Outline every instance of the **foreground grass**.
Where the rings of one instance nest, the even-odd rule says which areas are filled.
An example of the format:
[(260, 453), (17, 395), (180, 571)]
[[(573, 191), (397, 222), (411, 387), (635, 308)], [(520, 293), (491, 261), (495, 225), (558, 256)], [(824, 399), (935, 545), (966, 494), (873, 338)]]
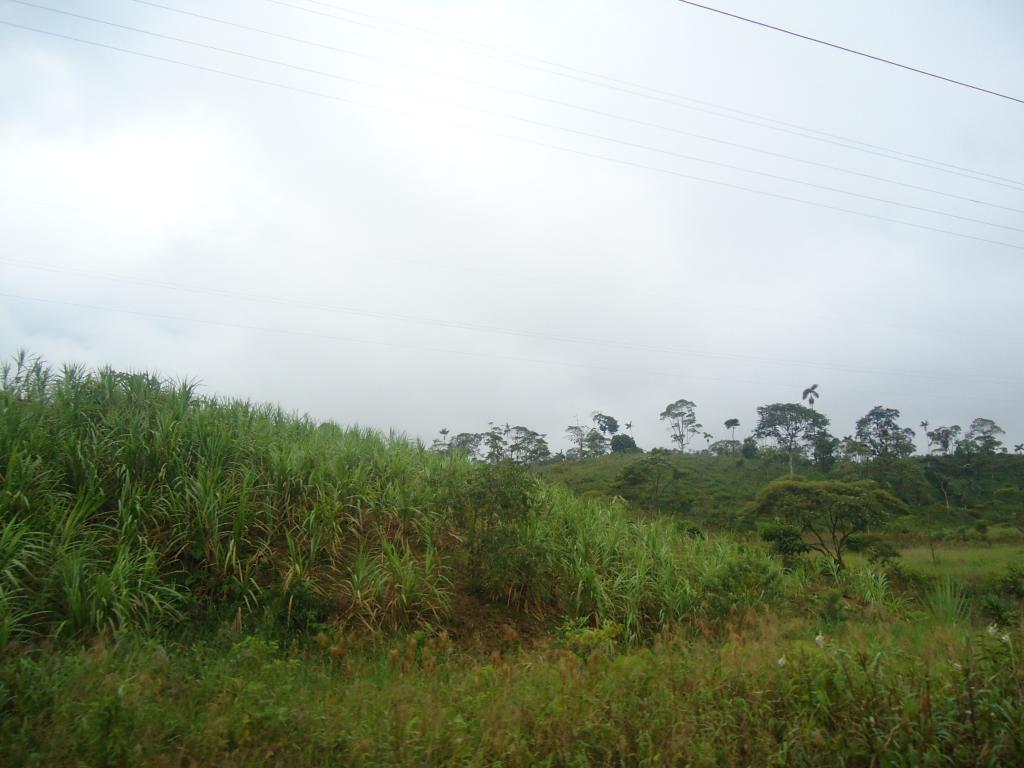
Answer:
[(280, 765), (285, 766), (370, 765), (674, 765), (717, 766), (1020, 765), (1024, 758), (1024, 682), (1018, 634), (1008, 640), (930, 624), (853, 625), (815, 641), (815, 625), (769, 618), (735, 623), (723, 640), (690, 640), (665, 632), (652, 647), (621, 652), (610, 646), (548, 641), (530, 646), (513, 641), (485, 656), (457, 651), (443, 637), (400, 639), (367, 647), (282, 647), (264, 640), (227, 635), (214, 642), (181, 647), (139, 641), (0, 665), (4, 717), (0, 732), (7, 765)]

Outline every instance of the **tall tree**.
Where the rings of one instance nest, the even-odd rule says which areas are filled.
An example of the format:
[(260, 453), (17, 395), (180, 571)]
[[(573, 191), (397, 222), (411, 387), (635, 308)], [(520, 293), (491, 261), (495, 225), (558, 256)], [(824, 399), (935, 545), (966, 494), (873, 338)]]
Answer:
[(915, 449), (914, 442), (915, 433), (912, 429), (902, 427), (897, 423), (901, 413), (898, 409), (875, 406), (863, 417), (856, 422), (856, 436), (858, 440), (867, 445), (874, 457), (901, 458), (912, 455)]
[(724, 423), (725, 428), (731, 430), (731, 435), (730, 439), (735, 442), (735, 429), (740, 426), (740, 421), (735, 418), (729, 418)]
[(803, 390), (802, 397), (802, 401), (806, 401), (811, 409), (813, 409), (815, 401), (820, 397), (818, 390), (818, 384), (813, 384), (813, 385)]
[(439, 430), (440, 437), (434, 439), (431, 446), (431, 450), (441, 454), (445, 454), (448, 453), (448, 437), (449, 431), (446, 427)]
[(489, 422), (490, 429), (483, 434), (483, 445), (486, 450), (484, 458), (491, 463), (497, 463), (508, 458), (508, 439), (511, 432), (511, 427), (509, 424), (499, 425)]
[(1004, 445), (998, 438), (998, 435), (1006, 434), (1004, 430), (997, 425), (993, 420), (985, 418), (975, 418), (968, 429), (966, 440), (971, 441), (977, 446), (977, 450), (983, 453), (995, 453)]
[(950, 426), (938, 426), (933, 430), (926, 432), (931, 452), (944, 455), (948, 455), (955, 449), (962, 431), (960, 425), (954, 425)]
[(603, 435), (612, 436), (618, 432), (619, 428), (619, 423), (614, 417), (595, 411), (592, 415), (592, 419), (596, 427)]
[(679, 447), (683, 453), (692, 436), (700, 427), (696, 420), (695, 411), (696, 406), (694, 402), (682, 398), (666, 406), (659, 416), (660, 419), (669, 423), (671, 438)]
[(587, 433), (584, 439), (584, 455), (588, 458), (592, 458), (601, 456), (608, 452), (608, 448), (609, 442), (608, 438), (597, 429), (591, 428)]
[(566, 428), (565, 434), (574, 447), (570, 452), (577, 458), (583, 458), (585, 455), (585, 450), (587, 429), (577, 423), (576, 425), (571, 425)]
[(457, 452), (463, 453), (472, 459), (478, 459), (483, 438), (483, 434), (479, 433), (467, 433), (463, 432), (457, 434), (451, 438), (448, 444), (448, 452), (452, 453)]
[(508, 453), (511, 459), (521, 464), (532, 465), (543, 461), (550, 457), (550, 451), (546, 439), (546, 435), (541, 434), (522, 426), (514, 426), (510, 432)]
[(757, 407), (758, 421), (754, 431), (754, 437), (772, 440), (777, 446), (788, 454), (790, 476), (794, 475), (794, 466), (797, 455), (803, 451), (805, 445), (813, 440), (817, 433), (827, 429), (829, 421), (826, 417), (810, 408), (797, 403), (777, 403)]

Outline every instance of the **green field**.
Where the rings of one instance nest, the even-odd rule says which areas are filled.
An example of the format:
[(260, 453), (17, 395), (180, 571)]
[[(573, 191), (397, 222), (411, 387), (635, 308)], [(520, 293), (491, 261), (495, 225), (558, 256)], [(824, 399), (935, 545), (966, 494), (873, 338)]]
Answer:
[(490, 464), (432, 452), (413, 440), (299, 418), (270, 407), (198, 397), (191, 386), (144, 375), (70, 368), (58, 373), (31, 363), (5, 371), (0, 394), (0, 752), (11, 766), (648, 765), (734, 766), (1019, 765), (1024, 761), (1024, 659), (1021, 648), (1022, 549), (1010, 528), (964, 529), (907, 529), (905, 515), (890, 521), (901, 556), (893, 563), (851, 554), (845, 569), (823, 556), (775, 555), (748, 520), (753, 498), (782, 468), (777, 461), (682, 456), (674, 487), (633, 485), (640, 498), (683, 504), (656, 508), (618, 497), (616, 480), (633, 457), (551, 465), (535, 473), (509, 462)]

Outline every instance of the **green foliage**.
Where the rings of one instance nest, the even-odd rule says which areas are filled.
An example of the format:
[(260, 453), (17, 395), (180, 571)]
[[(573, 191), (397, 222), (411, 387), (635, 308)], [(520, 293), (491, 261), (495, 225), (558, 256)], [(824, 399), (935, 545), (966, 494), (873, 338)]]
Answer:
[(771, 551), (775, 554), (787, 558), (792, 558), (808, 552), (812, 549), (803, 539), (801, 530), (793, 526), (776, 524), (765, 526), (761, 531), (761, 539), (770, 544)]
[(678, 445), (680, 451), (684, 452), (694, 436), (700, 433), (702, 425), (697, 422), (695, 413), (696, 403), (685, 399), (680, 399), (667, 405), (659, 415), (660, 420), (668, 422), (671, 440)]
[(776, 403), (757, 407), (758, 421), (754, 431), (754, 437), (770, 440), (787, 455), (789, 463), (789, 473), (793, 476), (796, 458), (815, 440), (815, 436), (827, 429), (829, 422), (825, 416), (808, 407), (795, 403)]
[(612, 453), (638, 453), (643, 452), (638, 447), (632, 436), (624, 434), (615, 434), (610, 441), (610, 449)]
[(900, 410), (875, 405), (870, 412), (856, 422), (856, 439), (866, 445), (873, 456), (904, 458), (913, 454), (915, 449), (913, 441), (915, 434), (912, 429), (899, 427)]
[[(69, 369), (56, 376), (40, 363), (24, 360), (6, 373), (0, 397), (0, 456), (3, 522), (0, 532), (0, 632), (5, 642), (44, 636), (83, 638), (100, 633), (149, 632), (224, 615), (297, 633), (330, 621), (377, 631), (445, 625), (459, 588), (472, 591), (488, 600), (595, 623), (618, 621), (630, 642), (652, 635), (667, 621), (721, 622), (720, 606), (763, 606), (776, 588), (776, 567), (761, 553), (724, 542), (690, 538), (683, 530), (631, 521), (621, 505), (579, 500), (572, 493), (543, 485), (517, 461), (470, 462), (460, 451), (437, 453), (403, 437), (310, 422), (271, 408), (198, 397), (194, 385), (164, 382), (150, 375)], [(748, 576), (715, 587), (716, 602), (700, 597), (723, 569), (738, 568)], [(490, 448), (506, 452), (516, 428), (495, 427)], [(667, 486), (652, 497), (660, 504), (680, 489)]]
[(887, 516), (905, 510), (905, 505), (870, 481), (847, 482), (787, 479), (775, 481), (764, 488), (755, 501), (756, 514), (763, 518), (774, 519), (797, 530), (808, 538), (810, 546), (843, 566), (843, 555), (851, 537), (883, 522)]
[(740, 450), (742, 456), (747, 459), (753, 459), (757, 457), (758, 453), (757, 443), (753, 437), (747, 437), (742, 442)]
[[(722, 643), (692, 642), (665, 634), (655, 647), (618, 652), (612, 641), (616, 626), (569, 626), (566, 635), (580, 640), (580, 649), (544, 648), (479, 657), (449, 652), (433, 637), (402, 646), (388, 661), (386, 647), (340, 656), (314, 648), (289, 648), (263, 639), (234, 637), (184, 648), (145, 642), (5, 660), (0, 666), (0, 750), (9, 766), (195, 765), (200, 766), (680, 765), (695, 766), (951, 765), (1019, 766), (1024, 760), (1020, 669), (1024, 668), (1019, 634), (950, 636), (928, 625), (899, 634), (858, 630), (847, 622), (842, 633), (825, 633), (819, 648), (812, 639), (823, 627), (801, 622), (793, 639), (769, 625), (751, 626), (746, 637)], [(920, 651), (937, 641), (946, 649), (938, 659)]]
[(957, 624), (962, 623), (968, 618), (970, 607), (967, 595), (962, 587), (952, 578), (947, 576), (938, 580), (926, 600), (927, 609), (934, 620), (947, 624)]
[(686, 514), (693, 502), (685, 487), (685, 474), (667, 453), (653, 451), (624, 467), (615, 481), (614, 488), (617, 494), (639, 507), (657, 512)]

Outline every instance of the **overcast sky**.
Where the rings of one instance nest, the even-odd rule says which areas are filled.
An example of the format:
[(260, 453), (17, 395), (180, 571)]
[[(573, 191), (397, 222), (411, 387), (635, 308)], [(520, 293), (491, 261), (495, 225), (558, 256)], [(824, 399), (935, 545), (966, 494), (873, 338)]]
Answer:
[[(597, 409), (631, 422), (644, 448), (669, 443), (659, 412), (678, 397), (696, 401), (699, 420), (719, 438), (725, 418), (738, 417), (746, 435), (761, 403), (797, 401), (803, 388), (816, 382), (836, 436), (851, 434), (856, 419), (877, 404), (899, 408), (907, 426), (994, 418), (1016, 443), (1024, 439), (1024, 340), (1020, 300), (1024, 279), (1024, 105), (818, 46), (668, 0), (330, 0), (167, 0), (41, 1), (51, 7), (282, 63), (288, 67), (0, 0), (0, 20), (238, 75), (244, 79), (0, 25), (0, 355), (25, 347), (57, 364), (70, 360), (200, 379), (206, 393), (274, 402), (319, 419), (398, 429), (430, 440), (439, 428), (479, 432), (491, 421), (529, 425), (563, 448), (565, 426)], [(1024, 94), (1024, 4), (1013, 0), (719, 1), (727, 9), (1019, 97)], [(275, 33), (277, 37), (167, 10), (171, 7)]]

